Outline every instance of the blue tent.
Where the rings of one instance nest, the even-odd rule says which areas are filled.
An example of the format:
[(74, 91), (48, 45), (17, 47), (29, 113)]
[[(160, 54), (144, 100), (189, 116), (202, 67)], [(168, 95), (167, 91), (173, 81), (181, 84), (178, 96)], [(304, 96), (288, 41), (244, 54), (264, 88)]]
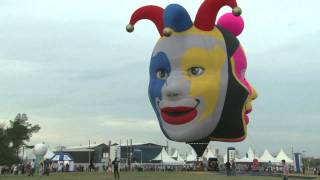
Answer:
[(58, 153), (57, 153), (53, 156), (51, 160), (54, 161), (74, 161), (73, 157), (69, 154), (67, 153), (60, 152)]

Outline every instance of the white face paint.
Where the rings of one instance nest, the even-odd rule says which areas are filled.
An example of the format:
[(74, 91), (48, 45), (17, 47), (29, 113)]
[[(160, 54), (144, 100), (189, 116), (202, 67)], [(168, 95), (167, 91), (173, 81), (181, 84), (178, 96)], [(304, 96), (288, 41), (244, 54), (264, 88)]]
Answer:
[(161, 52), (165, 53), (169, 60), (171, 70), (166, 77), (164, 85), (161, 88), (161, 97), (156, 98), (155, 102), (156, 106), (156, 110), (160, 115), (159, 120), (161, 128), (168, 137), (169, 139), (177, 141), (186, 142), (195, 141), (209, 136), (217, 126), (221, 115), (224, 104), (227, 89), (228, 75), (228, 62), (226, 59), (220, 71), (221, 79), (219, 97), (218, 95), (217, 104), (211, 114), (204, 119), (202, 117), (205, 107), (204, 96), (194, 97), (191, 96), (191, 81), (185, 78), (186, 73), (182, 69), (182, 58), (188, 49), (195, 48), (211, 49), (217, 44), (223, 48), (226, 53), (225, 43), (215, 39), (213, 37), (200, 35), (179, 35), (168, 38), (161, 39), (154, 48), (153, 55), (154, 56)]

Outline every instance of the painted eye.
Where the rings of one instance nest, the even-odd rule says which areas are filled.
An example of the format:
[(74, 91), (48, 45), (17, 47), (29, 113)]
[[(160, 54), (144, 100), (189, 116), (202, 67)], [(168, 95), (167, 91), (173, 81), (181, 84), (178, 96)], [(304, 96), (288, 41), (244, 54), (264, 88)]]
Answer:
[(164, 69), (158, 69), (156, 73), (157, 78), (163, 80), (167, 79), (168, 75), (168, 72)]
[(204, 69), (205, 68), (199, 67), (192, 67), (188, 69), (188, 71), (189, 75), (194, 76), (200, 76), (202, 73), (203, 75)]

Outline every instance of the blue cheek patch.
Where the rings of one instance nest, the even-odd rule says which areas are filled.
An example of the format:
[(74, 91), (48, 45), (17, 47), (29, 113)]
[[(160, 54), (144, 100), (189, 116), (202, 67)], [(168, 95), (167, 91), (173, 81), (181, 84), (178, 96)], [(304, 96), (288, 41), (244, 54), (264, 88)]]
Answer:
[(157, 70), (162, 69), (166, 70), (169, 74), (171, 70), (171, 69), (169, 60), (167, 56), (164, 52), (160, 52), (151, 58), (150, 68), (150, 72), (149, 91), (149, 97), (151, 102), (155, 109), (155, 100), (158, 96), (159, 99), (161, 99), (161, 90), (165, 82), (165, 80), (158, 79), (157, 76)]
[(170, 75), (171, 68), (169, 60), (167, 56), (164, 52), (160, 52), (151, 58), (150, 69), (150, 75), (149, 88), (148, 90), (149, 94), (149, 98), (152, 105), (159, 121), (160, 126), (162, 130), (166, 137), (168, 137), (170, 139), (163, 129), (162, 124), (160, 120), (160, 113), (157, 109), (156, 98), (162, 99), (161, 94), (161, 90), (164, 84), (165, 84), (165, 80), (159, 79), (157, 77), (157, 70), (162, 69), (166, 70), (168, 74), (169, 73)]

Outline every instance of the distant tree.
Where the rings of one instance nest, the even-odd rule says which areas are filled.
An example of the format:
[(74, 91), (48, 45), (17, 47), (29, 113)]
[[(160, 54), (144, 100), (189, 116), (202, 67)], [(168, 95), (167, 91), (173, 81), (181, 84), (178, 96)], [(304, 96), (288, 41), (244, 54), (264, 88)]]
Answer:
[(3, 154), (4, 148), (4, 146), (8, 145), (6, 143), (6, 141), (5, 134), (6, 136), (5, 132), (4, 125), (1, 124), (0, 129), (0, 142), (1, 146), (0, 147), (0, 159), (1, 157), (4, 153)]
[(40, 125), (32, 125), (32, 124), (28, 122), (28, 119), (26, 114), (21, 114), (19, 113), (15, 118), (14, 120), (10, 120), (9, 126), (6, 129), (4, 126), (0, 126), (0, 164), (11, 164), (15, 163), (19, 161), (19, 151), (24, 144), (28, 141), (29, 141), (33, 133), (37, 133), (40, 129)]
[(309, 157), (306, 157), (302, 158), (302, 163), (307, 167), (315, 168), (316, 167), (320, 167), (320, 160), (319, 158)]
[(55, 148), (59, 151), (62, 151), (66, 149), (66, 147), (61, 145), (60, 145)]

